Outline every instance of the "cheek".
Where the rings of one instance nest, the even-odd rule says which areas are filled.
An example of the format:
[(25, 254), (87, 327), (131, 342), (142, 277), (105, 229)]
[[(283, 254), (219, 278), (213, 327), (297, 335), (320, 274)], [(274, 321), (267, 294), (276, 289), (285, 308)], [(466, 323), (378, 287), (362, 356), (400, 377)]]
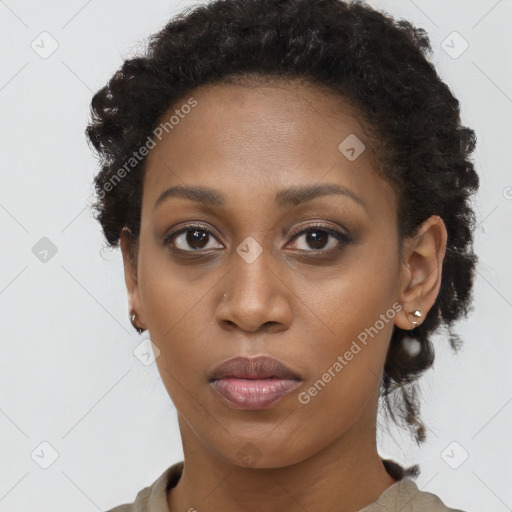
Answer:
[(337, 428), (342, 428), (354, 420), (369, 400), (378, 392), (390, 338), (393, 330), (393, 320), (396, 314), (395, 310), (376, 301), (365, 300), (360, 302), (354, 301), (338, 312), (338, 317), (330, 322), (333, 334), (317, 336), (316, 342), (307, 347), (304, 353), (304, 358), (311, 362), (307, 380), (298, 399), (305, 407), (306, 413), (319, 417), (329, 415), (334, 411), (338, 411)]
[(163, 381), (172, 399), (183, 392), (182, 387), (188, 388), (199, 373), (205, 371), (200, 362), (209, 357), (208, 352), (212, 350), (211, 335), (211, 325), (205, 313), (205, 305), (208, 300), (208, 294), (215, 283), (211, 276), (200, 279), (194, 284), (185, 272), (181, 272), (171, 262), (169, 256), (165, 256), (165, 251), (158, 251), (150, 257), (141, 258), (140, 267), (139, 288), (147, 324), (150, 326), (151, 341), (157, 346), (160, 352), (156, 362)]
[[(367, 329), (372, 329), (378, 321), (377, 328), (384, 340), (391, 335), (395, 311), (392, 307), (396, 299), (397, 286), (399, 279), (396, 250), (388, 240), (367, 240), (351, 252), (342, 265), (324, 272), (319, 278), (308, 280), (300, 292), (302, 300), (311, 307), (317, 318), (318, 336), (323, 339), (322, 343), (329, 352), (342, 352), (362, 333), (362, 339)], [(383, 313), (386, 317), (383, 324), (381, 320)], [(379, 357), (380, 351), (375, 355)]]
[[(208, 265), (195, 265), (185, 266), (175, 263), (168, 249), (149, 235), (145, 237), (141, 234), (141, 251), (139, 257), (139, 288), (142, 302), (147, 322), (151, 329), (151, 335), (154, 342), (158, 340), (165, 346), (172, 343), (177, 334), (199, 325), (191, 320), (191, 316), (204, 309), (204, 302), (215, 283), (215, 278)], [(146, 230), (150, 234), (150, 227)]]
[(311, 362), (307, 390), (302, 400), (315, 409), (315, 414), (322, 414), (326, 411), (338, 408), (348, 417), (353, 417), (366, 401), (378, 391), (389, 343), (394, 327), (394, 319), (402, 306), (395, 302), (395, 291), (398, 278), (396, 252), (388, 241), (382, 241), (380, 245), (372, 242), (372, 251), (358, 250), (352, 261), (344, 267), (321, 281), (318, 286), (303, 290), (304, 297), (308, 297), (317, 318), (322, 320), (315, 322), (319, 327), (312, 342), (305, 345), (304, 357)]

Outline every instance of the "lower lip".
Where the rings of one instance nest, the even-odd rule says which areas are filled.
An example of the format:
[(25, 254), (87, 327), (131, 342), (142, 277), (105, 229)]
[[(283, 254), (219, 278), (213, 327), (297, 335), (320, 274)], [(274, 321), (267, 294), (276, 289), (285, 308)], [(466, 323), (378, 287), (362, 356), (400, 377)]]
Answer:
[(270, 406), (282, 398), (289, 393), (299, 385), (300, 381), (289, 379), (270, 378), (264, 379), (254, 379), (226, 378), (213, 381), (213, 386), (229, 403), (233, 407), (239, 409), (262, 409)]

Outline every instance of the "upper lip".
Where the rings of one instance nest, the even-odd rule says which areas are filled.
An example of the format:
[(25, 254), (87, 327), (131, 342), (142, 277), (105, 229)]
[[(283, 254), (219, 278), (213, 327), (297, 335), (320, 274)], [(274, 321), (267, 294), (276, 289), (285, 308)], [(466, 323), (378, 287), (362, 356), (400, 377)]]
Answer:
[(251, 358), (239, 356), (229, 359), (217, 367), (210, 376), (210, 381), (226, 378), (241, 378), (250, 379), (277, 378), (301, 380), (297, 374), (283, 363), (275, 358), (264, 356), (253, 357)]

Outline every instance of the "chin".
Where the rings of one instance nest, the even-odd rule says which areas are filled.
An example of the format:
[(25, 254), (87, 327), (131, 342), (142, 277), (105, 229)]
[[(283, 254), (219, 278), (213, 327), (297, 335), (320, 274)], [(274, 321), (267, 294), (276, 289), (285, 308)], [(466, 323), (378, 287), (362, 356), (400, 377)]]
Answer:
[(233, 436), (229, 445), (216, 450), (225, 460), (231, 464), (244, 468), (267, 469), (273, 469), (287, 467), (298, 463), (306, 459), (315, 453), (314, 447), (305, 447), (299, 450), (296, 444), (290, 436), (286, 437), (288, 441), (277, 436), (272, 440), (267, 432), (259, 437), (255, 436), (245, 436), (239, 437)]

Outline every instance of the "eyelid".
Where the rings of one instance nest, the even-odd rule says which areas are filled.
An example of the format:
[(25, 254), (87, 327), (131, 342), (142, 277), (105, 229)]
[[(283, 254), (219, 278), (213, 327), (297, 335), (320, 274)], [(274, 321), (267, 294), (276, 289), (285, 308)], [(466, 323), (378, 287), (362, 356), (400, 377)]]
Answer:
[(298, 227), (293, 229), (290, 235), (293, 239), (297, 235), (301, 234), (306, 233), (310, 230), (314, 229), (323, 230), (329, 232), (334, 232), (343, 236), (348, 240), (352, 240), (352, 236), (349, 230), (341, 225), (329, 223), (328, 221), (313, 221), (304, 226)]

